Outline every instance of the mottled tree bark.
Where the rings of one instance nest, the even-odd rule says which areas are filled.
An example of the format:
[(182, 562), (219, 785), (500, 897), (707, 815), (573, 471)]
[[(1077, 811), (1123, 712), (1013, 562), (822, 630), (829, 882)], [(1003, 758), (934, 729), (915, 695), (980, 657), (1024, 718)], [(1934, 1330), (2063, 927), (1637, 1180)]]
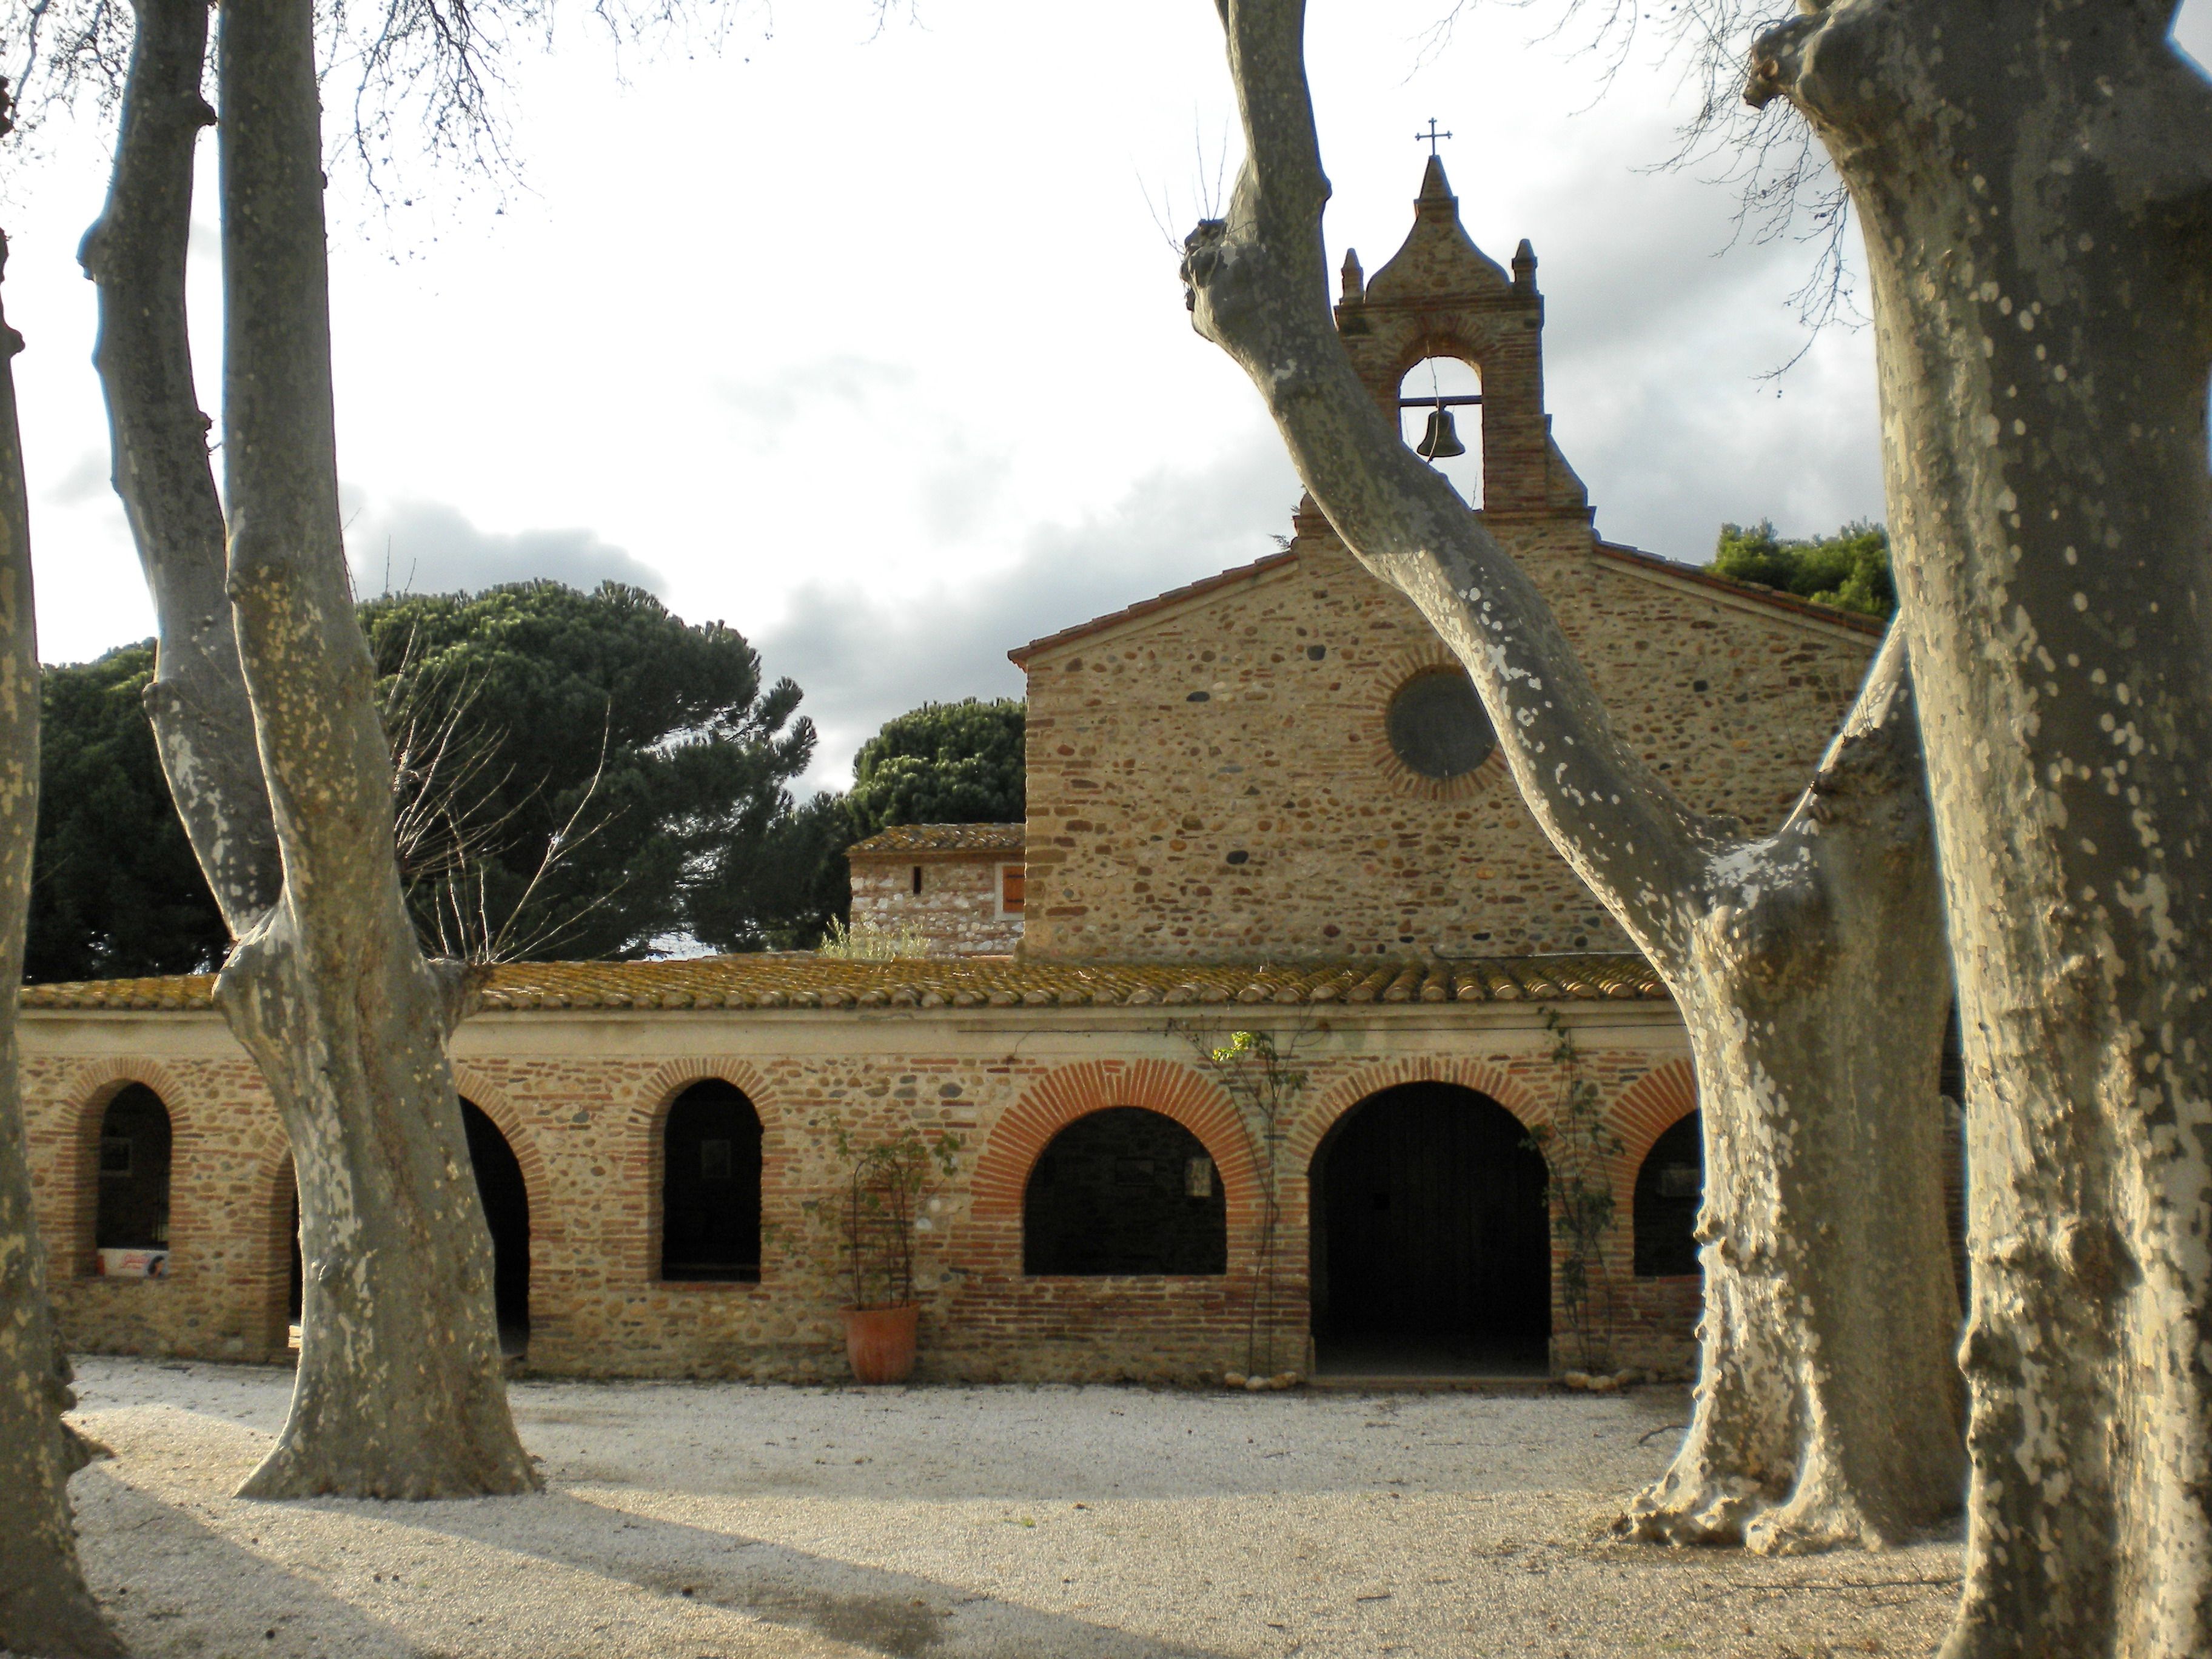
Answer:
[(1321, 220), (1327, 197), (1302, 61), (1301, 0), (1219, 0), (1249, 147), (1226, 221), (1203, 223), (1189, 241), (1185, 275), (1197, 327), (1238, 361), (1263, 393), (1309, 490), (1363, 564), (1411, 598), (1471, 673), (1523, 796), (1555, 846), (1622, 924), (1669, 986), (1688, 1026), (1704, 1109), (1708, 1199), (1700, 1223), (1707, 1297), (1695, 1422), (1668, 1475), (1638, 1500), (1623, 1525), (1645, 1537), (1788, 1551), (1893, 1541), (1958, 1505), (1962, 1463), (1953, 1341), (1958, 1310), (1942, 1224), (1938, 1060), (1948, 979), (1904, 640), (1892, 635), (1808, 790), (1779, 830), (1762, 839), (1691, 808), (1621, 742), (1540, 593), (1444, 480), (1409, 452), (1357, 379), (1328, 311)]
[(208, 454), (208, 421), (198, 402), (187, 327), (185, 283), (197, 136), (216, 118), (201, 92), (210, 18), (205, 0), (136, 0), (134, 36), (113, 173), (101, 216), (82, 240), (79, 258), (99, 294), (100, 334), (95, 350), (110, 424), (112, 480), (130, 523), (158, 618), (157, 672), (145, 697), (165, 771), (193, 849), (233, 938), (247, 932), (276, 900), (282, 881), (281, 859), (261, 771), (226, 587), (226, 526)]
[[(100, 1659), (125, 1651), (103, 1620), (81, 1572), (70, 1516), (66, 1482), (82, 1461), (81, 1444), (67, 1433), (59, 1414), (74, 1402), (52, 1320), (29, 1175), (19, 1082), (15, 987), (21, 982), (37, 807), (39, 691), (27, 499), (11, 364), (22, 343), (0, 314), (0, 1649), (59, 1659)], [(6, 129), (6, 93), (0, 87), (0, 132)], [(5, 270), (6, 240), (0, 236), (0, 270)]]
[(82, 252), (102, 300), (99, 363), (109, 402), (116, 473), (161, 618), (161, 668), (148, 700), (181, 817), (237, 943), (216, 984), (217, 1006), (259, 1066), (286, 1127), (299, 1182), (306, 1281), (301, 1364), (290, 1413), (276, 1448), (243, 1489), (254, 1496), (443, 1497), (532, 1490), (538, 1483), (507, 1412), (492, 1304), (490, 1249), (444, 1045), (459, 1009), (457, 979), (424, 963), (403, 905), (393, 840), (390, 760), (346, 572), (337, 503), (319, 129), (310, 3), (246, 0), (224, 5), (221, 57), (228, 533), (210, 470), (185, 332), (184, 276), (194, 141), (209, 116), (199, 91), (207, 15), (193, 0), (143, 0), (109, 202)]
[(1972, 1402), (1967, 1583), (1949, 1659), (2212, 1653), (2212, 470), (2207, 467), (2207, 379), (2212, 376), (2212, 88), (2170, 45), (2172, 4), (2137, 0), (1839, 0), (1760, 39), (1750, 96), (1789, 98), (1823, 139), (1863, 218), (1872, 283), (1893, 560), (1917, 681), (1955, 954), (1968, 1073), (1973, 1302), (1964, 1352)]

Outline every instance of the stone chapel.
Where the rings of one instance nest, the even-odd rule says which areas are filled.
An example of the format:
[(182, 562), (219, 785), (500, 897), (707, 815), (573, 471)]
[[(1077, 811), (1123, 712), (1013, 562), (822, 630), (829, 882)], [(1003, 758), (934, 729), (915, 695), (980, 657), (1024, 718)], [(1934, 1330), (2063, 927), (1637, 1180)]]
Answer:
[[(1597, 1091), (1616, 1224), (1595, 1261), (1616, 1364), (1683, 1370), (1700, 1296), (1692, 1230), (1700, 1182), (1696, 1091), (1680, 1018), (1655, 975), (1547, 843), (1519, 798), (1465, 676), (1408, 603), (1362, 570), (1309, 501), (1283, 551), (1015, 648), (1028, 683), (1027, 823), (896, 829), (852, 849), (854, 921), (927, 941), (927, 954), (872, 961), (801, 954), (501, 966), (453, 1042), (455, 1069), (495, 1249), (500, 1321), (515, 1364), (538, 1373), (824, 1379), (843, 1376), (835, 1260), (810, 1205), (838, 1189), (837, 1139), (915, 1128), (960, 1137), (957, 1168), (921, 1218), (922, 1378), (1195, 1382), (1255, 1365), (1328, 1377), (1538, 1376), (1575, 1362), (1546, 1133), (1571, 1086)], [(1542, 384), (1544, 302), (1528, 245), (1501, 267), (1468, 239), (1441, 164), (1430, 161), (1405, 245), (1369, 279), (1347, 258), (1337, 325), (1382, 407), (1476, 435), (1480, 511), (1549, 599), (1622, 731), (1698, 806), (1777, 823), (1804, 786), (1879, 641), (1880, 625), (1599, 539), (1583, 486), (1552, 440)], [(61, 1326), (79, 1349), (283, 1363), (299, 1299), (293, 1178), (277, 1116), (198, 977), (29, 987), (22, 994), (23, 1079), (40, 1218)], [(1237, 1030), (1268, 1033), (1287, 1061), (1271, 1120), (1203, 1057)], [(1478, 393), (1428, 392), (1437, 361), (1471, 372)]]

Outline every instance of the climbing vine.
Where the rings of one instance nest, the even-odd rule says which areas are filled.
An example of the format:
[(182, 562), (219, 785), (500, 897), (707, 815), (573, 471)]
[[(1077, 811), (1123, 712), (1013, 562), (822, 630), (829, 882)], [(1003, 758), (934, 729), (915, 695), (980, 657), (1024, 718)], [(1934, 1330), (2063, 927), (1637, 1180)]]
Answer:
[(1274, 1309), (1279, 1263), (1280, 1152), (1295, 1106), (1309, 1082), (1309, 1073), (1297, 1063), (1297, 1051), (1315, 1029), (1309, 1022), (1299, 1022), (1282, 1042), (1270, 1032), (1174, 1025), (1170, 1028), (1188, 1042), (1239, 1109), (1258, 1155), (1261, 1207), (1251, 1297), (1248, 1311), (1246, 1369), (1250, 1375), (1276, 1374)]
[(1555, 1010), (1547, 1010), (1546, 1024), (1553, 1038), (1552, 1058), (1560, 1077), (1559, 1095), (1550, 1121), (1530, 1130), (1526, 1143), (1546, 1158), (1551, 1211), (1566, 1247), (1558, 1258), (1561, 1308), (1583, 1370), (1609, 1370), (1614, 1336), (1614, 1299), (1605, 1255), (1617, 1212), (1612, 1178), (1613, 1163), (1626, 1147), (1606, 1123), (1597, 1085), (1584, 1077), (1571, 1032)]

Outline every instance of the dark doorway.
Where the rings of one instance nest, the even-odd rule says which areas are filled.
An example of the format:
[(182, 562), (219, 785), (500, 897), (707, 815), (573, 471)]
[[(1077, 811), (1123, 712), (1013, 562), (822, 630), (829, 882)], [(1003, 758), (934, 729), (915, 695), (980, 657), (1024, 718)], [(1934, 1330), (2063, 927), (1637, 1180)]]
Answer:
[(1703, 1174), (1700, 1115), (1694, 1111), (1661, 1133), (1640, 1165), (1633, 1192), (1633, 1273), (1638, 1278), (1694, 1274), (1701, 1272), (1695, 1230), (1702, 1200)]
[[(472, 1167), (493, 1243), (495, 1315), (502, 1352), (512, 1357), (525, 1351), (530, 1328), (530, 1223), (527, 1192), (520, 1165), (502, 1133), (483, 1110), (465, 1098), (459, 1101)], [(296, 1177), (293, 1181), (289, 1234), (289, 1267), (287, 1314), (295, 1328), (304, 1316), (304, 1267), (300, 1243), (300, 1208)]]
[(1319, 1370), (1352, 1375), (1542, 1374), (1548, 1367), (1550, 1272), (1546, 1164), (1517, 1119), (1489, 1097), (1455, 1085), (1417, 1083), (1382, 1091), (1354, 1108), (1326, 1138), (1313, 1163), (1311, 1258), (1313, 1324)]
[(671, 1105), (665, 1128), (661, 1275), (665, 1279), (757, 1282), (761, 1274), (761, 1187), (763, 1127), (757, 1112), (744, 1093), (725, 1080), (709, 1079), (690, 1087)]
[(520, 1165), (502, 1133), (487, 1115), (465, 1097), (460, 1103), (471, 1158), (493, 1243), (495, 1301), (502, 1351), (519, 1354), (526, 1346), (530, 1326), (530, 1219), (527, 1192)]
[(148, 1086), (132, 1084), (114, 1095), (103, 1114), (98, 1151), (98, 1188), (94, 1244), (98, 1249), (166, 1250), (168, 1245), (172, 1138), (170, 1118), (160, 1097)]
[(1214, 1275), (1227, 1272), (1226, 1197), (1207, 1149), (1188, 1129), (1164, 1115), (1140, 1108), (1116, 1106), (1090, 1114), (1063, 1127), (1041, 1154), (1025, 1188), (1024, 1211), (1024, 1272), (1029, 1275)]

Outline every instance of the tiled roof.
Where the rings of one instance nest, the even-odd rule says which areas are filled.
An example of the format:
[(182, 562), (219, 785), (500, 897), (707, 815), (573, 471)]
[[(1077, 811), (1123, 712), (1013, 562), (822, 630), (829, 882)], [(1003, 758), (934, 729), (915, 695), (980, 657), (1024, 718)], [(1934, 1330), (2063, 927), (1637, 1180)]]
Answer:
[(1025, 825), (1018, 823), (966, 823), (907, 825), (892, 827), (847, 848), (848, 857), (963, 852), (1020, 852), (1024, 850)]
[[(791, 1008), (1127, 1006), (1244, 1004), (1478, 1003), (1665, 1000), (1667, 994), (1649, 965), (1633, 954), (1586, 954), (1438, 962), (1376, 957), (1289, 964), (1048, 963), (988, 958), (860, 961), (796, 953), (729, 956), (641, 963), (514, 963), (493, 969), (479, 1004), (484, 1011), (573, 1008)], [(204, 1010), (210, 1006), (211, 977), (202, 975), (29, 986), (21, 994), (26, 1009)]]

